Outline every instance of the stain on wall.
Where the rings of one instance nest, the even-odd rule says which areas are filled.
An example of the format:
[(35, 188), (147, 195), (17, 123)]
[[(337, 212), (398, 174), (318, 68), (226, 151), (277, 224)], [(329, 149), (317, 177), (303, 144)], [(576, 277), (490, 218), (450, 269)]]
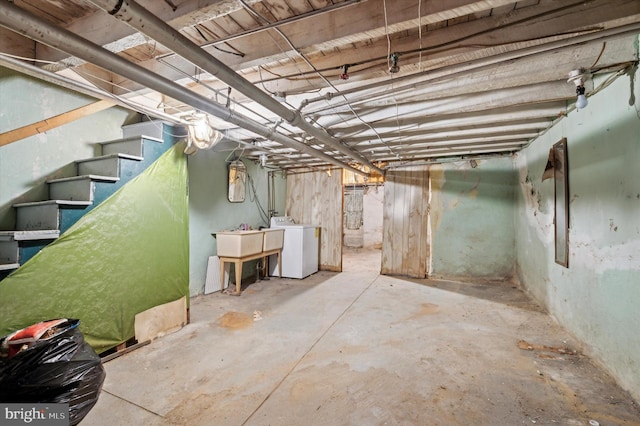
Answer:
[[(640, 334), (636, 331), (640, 320), (640, 279), (640, 200), (637, 196), (640, 191), (640, 119), (638, 115), (640, 92), (635, 84), (635, 105), (629, 103), (632, 85), (629, 76), (623, 76), (604, 90), (591, 97), (588, 108), (572, 112), (541, 137), (536, 140), (518, 156), (520, 187), (516, 219), (518, 275), (522, 284), (566, 328), (584, 343), (585, 351), (605, 365), (622, 386), (631, 391), (636, 399), (640, 399)], [(554, 262), (553, 179), (541, 182), (549, 148), (563, 137), (567, 138), (570, 210), (569, 225), (569, 269)], [(602, 77), (596, 77), (595, 86), (602, 82)], [(635, 80), (640, 77), (636, 71)]]
[(515, 257), (514, 208), (515, 192), (517, 184), (517, 173), (514, 169), (514, 161), (512, 157), (504, 157), (477, 161), (473, 166), (467, 161), (448, 163), (430, 167), (432, 191), (431, 202), (432, 258), (432, 276), (446, 278), (480, 277), (494, 279), (504, 279), (513, 277)]

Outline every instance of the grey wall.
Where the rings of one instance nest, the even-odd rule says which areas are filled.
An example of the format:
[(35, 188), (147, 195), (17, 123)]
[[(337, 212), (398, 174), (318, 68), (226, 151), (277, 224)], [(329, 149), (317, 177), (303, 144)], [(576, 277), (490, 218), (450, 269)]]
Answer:
[[(73, 161), (77, 159), (93, 157), (95, 153), (94, 143), (122, 138), (121, 127), (128, 118), (129, 112), (120, 108), (114, 107), (40, 134), (0, 147), (0, 230), (10, 230), (14, 227), (15, 215), (12, 205), (17, 202), (38, 201), (47, 198), (47, 187), (44, 182), (48, 178), (75, 175)], [(0, 67), (0, 133), (19, 128), (91, 103), (96, 100)]]
[(449, 278), (480, 277), (491, 279), (501, 279), (513, 277), (515, 257), (514, 205), (517, 174), (514, 170), (513, 158), (509, 157), (478, 160), (475, 168), (467, 161), (448, 163), (430, 167), (430, 176), (432, 189), (430, 218), (431, 222), (432, 262), (429, 276)]
[[(190, 294), (194, 295), (203, 293), (206, 275), (208, 257), (216, 254), (216, 240), (211, 234), (217, 231), (237, 229), (241, 223), (246, 223), (256, 229), (260, 226), (268, 226), (260, 216), (250, 183), (247, 182), (245, 202), (239, 203), (230, 203), (227, 199), (227, 165), (225, 161), (230, 154), (226, 152), (218, 153), (211, 151), (201, 151), (188, 157), (189, 179), (190, 231)], [(258, 200), (266, 212), (268, 206), (268, 180), (267, 169), (255, 164), (250, 160), (242, 159), (254, 183)], [(278, 174), (275, 179), (276, 189), (276, 209), (283, 215), (286, 186), (286, 181)], [(244, 267), (243, 278), (255, 273), (255, 262), (247, 262)]]
[[(585, 343), (585, 350), (606, 366), (622, 386), (631, 391), (636, 399), (640, 399), (640, 107), (639, 73), (635, 73), (635, 83), (627, 76), (621, 77), (606, 89), (590, 98), (587, 109), (572, 112), (520, 154), (517, 162), (520, 178), (516, 226), (518, 276), (526, 288), (567, 329)], [(540, 182), (550, 147), (563, 137), (567, 138), (568, 148), (570, 208), (569, 269), (554, 262), (554, 202), (553, 179)], [(599, 77), (594, 85), (603, 83)]]

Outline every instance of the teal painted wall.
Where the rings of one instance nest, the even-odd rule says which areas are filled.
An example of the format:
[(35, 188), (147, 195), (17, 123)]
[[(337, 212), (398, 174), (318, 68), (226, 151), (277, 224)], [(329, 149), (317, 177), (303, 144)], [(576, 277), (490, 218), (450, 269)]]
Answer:
[[(92, 157), (96, 154), (94, 143), (123, 137), (121, 128), (131, 113), (116, 106), (37, 135), (0, 147), (0, 230), (11, 230), (15, 223), (15, 214), (12, 205), (18, 202), (37, 201), (47, 198), (47, 187), (43, 181), (49, 178), (75, 175), (72, 162), (77, 159)], [(4, 68), (0, 67), (0, 133), (34, 123), (96, 101), (94, 99), (78, 94)]]
[[(640, 256), (640, 88), (640, 74), (636, 72), (633, 80), (626, 75), (617, 79), (613, 84), (590, 98), (587, 109), (572, 112), (522, 152), (517, 161), (520, 188), (517, 195), (516, 230), (518, 275), (522, 284), (566, 328), (585, 344), (585, 351), (606, 366), (621, 384), (640, 400)], [(550, 147), (563, 137), (567, 137), (568, 149), (570, 206), (569, 269), (562, 267), (554, 262), (554, 196), (552, 179), (540, 182)], [(602, 82), (602, 78), (595, 78), (595, 87)]]
[(466, 277), (496, 279), (505, 279), (513, 276), (515, 257), (514, 206), (517, 178), (512, 157), (477, 160), (477, 165), (474, 169), (468, 161), (442, 164), (430, 168), (432, 191), (431, 207), (432, 261), (430, 276), (448, 278), (462, 278)]
[[(227, 162), (228, 152), (201, 151), (188, 157), (189, 177), (190, 224), (190, 295), (202, 294), (204, 290), (208, 258), (217, 254), (216, 240), (211, 234), (217, 231), (237, 229), (241, 223), (246, 223), (256, 229), (260, 226), (268, 226), (261, 217), (249, 182), (247, 182), (245, 202), (239, 203), (230, 203), (227, 199)], [(266, 212), (268, 206), (268, 168), (262, 168), (251, 160), (242, 159), (254, 183), (258, 200)], [(281, 178), (279, 172), (275, 179), (276, 189), (276, 210), (283, 214), (285, 202), (286, 180)], [(256, 275), (255, 262), (246, 262), (243, 268), (243, 278)], [(232, 282), (236, 281), (233, 274)]]

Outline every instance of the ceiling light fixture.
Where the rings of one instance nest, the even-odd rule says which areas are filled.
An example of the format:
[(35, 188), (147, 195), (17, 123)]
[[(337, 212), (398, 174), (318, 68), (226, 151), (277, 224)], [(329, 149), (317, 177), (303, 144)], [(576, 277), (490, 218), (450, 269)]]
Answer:
[(586, 97), (585, 92), (584, 82), (590, 77), (590, 73), (581, 67), (580, 69), (573, 70), (569, 73), (569, 77), (567, 81), (569, 83), (573, 82), (576, 87), (576, 93), (577, 97), (576, 102), (576, 107), (578, 110), (586, 108), (588, 104), (588, 101)]
[(397, 73), (401, 70), (398, 64), (399, 57), (398, 53), (393, 53), (389, 56), (390, 62), (391, 60), (391, 65), (389, 68), (389, 72), (392, 73)]
[(187, 146), (184, 152), (187, 154), (193, 154), (199, 149), (210, 149), (215, 145), (223, 138), (223, 134), (211, 126), (208, 120), (208, 114), (197, 112), (186, 118), (188, 125)]
[(340, 79), (343, 80), (347, 80), (349, 79), (348, 68), (349, 70), (349, 65), (346, 64), (342, 66), (342, 74), (340, 75)]
[(267, 164), (267, 160), (268, 160), (267, 154), (263, 153), (261, 153), (259, 157), (260, 164), (263, 169)]

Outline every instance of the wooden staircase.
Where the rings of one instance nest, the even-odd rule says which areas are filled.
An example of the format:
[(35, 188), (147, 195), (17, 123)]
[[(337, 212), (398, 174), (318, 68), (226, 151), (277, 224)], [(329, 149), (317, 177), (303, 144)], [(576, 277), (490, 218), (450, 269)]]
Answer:
[[(163, 129), (168, 125), (162, 124), (159, 132), (151, 130), (154, 136), (136, 135), (100, 143), (102, 156), (75, 161), (76, 175), (47, 181), (49, 199), (39, 201), (14, 204), (16, 211), (15, 231), (0, 231), (0, 281), (7, 276), (66, 231), (84, 215), (149, 166), (173, 144), (173, 137), (164, 138)], [(150, 127), (146, 126), (146, 130), (149, 134)]]

